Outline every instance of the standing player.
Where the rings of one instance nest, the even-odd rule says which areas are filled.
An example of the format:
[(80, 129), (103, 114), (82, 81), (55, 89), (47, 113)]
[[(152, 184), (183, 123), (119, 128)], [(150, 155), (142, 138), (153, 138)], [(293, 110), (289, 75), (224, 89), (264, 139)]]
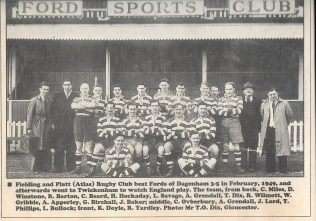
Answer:
[(115, 103), (114, 104), (115, 110), (115, 116), (121, 119), (122, 120), (125, 116), (125, 108), (127, 101), (126, 99), (125, 101), (123, 94), (122, 96), (122, 91), (120, 86), (116, 85), (113, 88), (113, 93), (114, 97), (108, 101)]
[[(164, 149), (163, 144), (164, 146), (163, 136), (166, 136), (165, 131), (163, 125), (164, 122), (166, 122), (166, 118), (160, 113), (160, 106), (158, 100), (154, 99), (151, 101), (151, 105), (150, 107), (151, 111), (151, 115), (146, 116), (144, 120), (144, 129), (145, 137), (143, 149), (143, 158), (146, 164), (146, 172), (149, 177), (151, 173), (150, 160), (150, 152), (152, 152), (154, 148), (157, 148), (158, 152), (163, 154)], [(158, 162), (157, 160), (157, 174), (160, 175), (160, 167), (162, 163), (160, 159)]]
[(209, 156), (207, 148), (200, 144), (200, 136), (199, 132), (193, 130), (190, 134), (190, 143), (185, 144), (181, 158), (179, 158), (178, 163), (180, 168), (185, 175), (193, 177), (202, 177), (207, 175), (212, 172), (215, 168), (216, 163), (216, 159), (215, 158), (211, 156), (212, 157)]
[(122, 133), (126, 138), (126, 142), (131, 151), (132, 156), (133, 155), (135, 151), (136, 160), (139, 164), (142, 160), (143, 152), (143, 139), (144, 137), (143, 122), (137, 115), (137, 104), (131, 101), (127, 103), (128, 114), (127, 118), (123, 120), (122, 125), (122, 130), (121, 128)]
[(174, 158), (177, 158), (182, 152), (185, 143), (189, 142), (188, 137), (189, 139), (189, 123), (185, 120), (184, 113), (184, 107), (181, 103), (177, 103), (176, 102), (174, 112), (175, 110), (175, 114), (174, 118), (171, 118), (166, 125), (168, 134), (167, 137), (168, 142), (165, 143), (164, 148), (164, 154), (158, 153), (158, 157), (157, 162), (159, 161), (162, 162), (162, 159), (165, 157), (167, 163), (168, 171), (167, 175), (168, 177), (173, 175), (174, 171)]
[(148, 115), (150, 114), (149, 106), (152, 99), (151, 97), (146, 94), (146, 88), (144, 84), (139, 84), (137, 88), (138, 94), (131, 98), (130, 101), (136, 103), (138, 107), (137, 110), (137, 116), (141, 118), (143, 118)]
[(209, 96), (210, 94), (210, 88), (208, 82), (202, 82), (200, 86), (200, 90), (201, 94), (199, 98), (195, 98), (193, 102), (193, 109), (194, 113), (198, 114), (198, 103), (202, 101), (206, 103), (207, 105), (207, 109), (210, 116), (214, 116), (217, 112), (217, 100)]
[(80, 87), (80, 96), (75, 98), (70, 107), (76, 111), (76, 116), (74, 122), (74, 132), (76, 144), (76, 152), (75, 154), (76, 168), (73, 173), (79, 174), (81, 169), (82, 154), (83, 146), (87, 154), (87, 160), (90, 165), (93, 149), (93, 136), (94, 130), (93, 115), (96, 104), (93, 100), (89, 95), (89, 84), (83, 83)]
[(244, 172), (241, 168), (241, 158), (240, 143), (244, 141), (241, 132), (241, 127), (239, 119), (239, 115), (241, 114), (243, 107), (243, 101), (242, 97), (235, 95), (235, 84), (232, 82), (227, 82), (225, 85), (225, 95), (218, 100), (218, 113), (222, 116), (222, 120), (221, 133), (224, 144), (222, 155), (222, 162), (224, 167), (228, 165), (229, 148), (229, 144), (231, 141), (232, 145), (231, 151), (235, 154), (234, 155), (237, 167), (236, 168), (237, 172)]
[(161, 114), (166, 117), (168, 118), (170, 114), (171, 105), (172, 101), (172, 97), (173, 97), (169, 89), (170, 86), (167, 79), (165, 78), (163, 78), (160, 82), (159, 86), (160, 90), (154, 95), (154, 98), (157, 99), (160, 105), (161, 109)]
[(92, 157), (91, 167), (90, 168), (87, 177), (91, 177), (95, 174), (98, 161), (102, 161), (104, 158), (105, 149), (109, 148), (113, 143), (113, 138), (118, 135), (118, 134), (121, 129), (120, 119), (114, 115), (115, 111), (114, 104), (110, 100), (107, 104), (106, 109), (106, 116), (101, 117), (98, 122), (97, 129), (98, 140), (96, 142)]
[(105, 154), (105, 162), (101, 165), (101, 169), (108, 175), (112, 177), (130, 177), (136, 174), (140, 167), (139, 163), (134, 163), (133, 160), (132, 153), (131, 153), (129, 148), (124, 143), (124, 136), (118, 134), (114, 140), (114, 146), (108, 149)]
[(172, 105), (171, 114), (173, 117), (174, 113), (174, 104), (177, 103), (181, 103), (185, 108), (185, 114), (184, 112), (185, 117), (188, 117), (190, 114), (190, 107), (191, 103), (190, 102), (190, 98), (187, 96), (185, 94), (186, 89), (184, 84), (183, 83), (179, 83), (176, 88), (176, 95), (172, 97)]
[(200, 143), (205, 147), (206, 147), (211, 157), (217, 159), (218, 155), (218, 147), (216, 143), (215, 137), (216, 133), (216, 123), (213, 117), (212, 116), (208, 116), (207, 111), (207, 104), (204, 102), (199, 102), (198, 105), (198, 116), (192, 119), (190, 123), (190, 131), (196, 131), (199, 133), (200, 137)]

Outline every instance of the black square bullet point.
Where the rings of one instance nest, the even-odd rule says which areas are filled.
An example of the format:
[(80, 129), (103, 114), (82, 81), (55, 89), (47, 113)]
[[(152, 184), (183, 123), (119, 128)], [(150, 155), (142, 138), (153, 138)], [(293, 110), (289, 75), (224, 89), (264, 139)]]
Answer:
[(8, 187), (12, 187), (12, 182), (8, 182), (7, 185)]

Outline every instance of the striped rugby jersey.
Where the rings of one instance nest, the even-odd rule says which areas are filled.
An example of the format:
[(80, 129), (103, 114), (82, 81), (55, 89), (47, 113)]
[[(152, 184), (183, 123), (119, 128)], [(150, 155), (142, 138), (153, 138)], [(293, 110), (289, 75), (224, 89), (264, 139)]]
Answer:
[(208, 112), (211, 116), (217, 114), (218, 106), (218, 102), (216, 98), (206, 97), (207, 98), (198, 97), (200, 98), (195, 98), (192, 105), (195, 113), (196, 112), (197, 114), (198, 104), (199, 103), (203, 101), (207, 104), (207, 108)]
[[(77, 116), (92, 116), (94, 113), (94, 108), (86, 108), (84, 109), (79, 109), (75, 110)], [(78, 97), (74, 98), (74, 99), (72, 103), (80, 104), (81, 102), (84, 103), (95, 103), (91, 97), (85, 97), (82, 96)]]
[(159, 103), (161, 108), (161, 112), (164, 116), (168, 114), (169, 110), (171, 109), (172, 101), (172, 97), (174, 97), (170, 94), (172, 93), (169, 93), (165, 95), (159, 92), (154, 95), (154, 98), (158, 100)]
[(100, 97), (101, 98), (92, 97), (93, 100), (96, 104), (95, 110), (94, 111), (95, 117), (99, 118), (103, 116), (104, 116), (106, 104), (107, 104), (106, 100), (104, 100)]
[(121, 120), (124, 117), (125, 113), (125, 108), (127, 101), (127, 100), (123, 98), (123, 97), (122, 95), (119, 99), (115, 98), (110, 99), (109, 102), (115, 103), (114, 104), (115, 112), (115, 116), (120, 118)]
[(185, 96), (173, 96), (171, 100), (172, 104), (172, 108), (174, 108), (174, 104), (176, 103), (180, 103), (186, 107), (184, 108), (189, 108), (191, 103), (190, 103), (191, 101), (189, 97)]
[(116, 147), (114, 146), (106, 150), (105, 155), (105, 161), (109, 166), (111, 168), (126, 168), (132, 165), (132, 156), (129, 149), (128, 149), (126, 145), (122, 145), (124, 146), (119, 150), (116, 150)]
[(121, 130), (123, 135), (129, 137), (143, 138), (144, 136), (143, 121), (139, 118), (132, 119), (128, 117), (127, 118), (123, 120), (122, 124), (122, 128)]
[(167, 132), (168, 134), (167, 139), (171, 139), (175, 140), (185, 138), (189, 138), (189, 131), (190, 127), (189, 123), (183, 118), (181, 119), (171, 118), (166, 124)]
[(216, 130), (216, 123), (213, 117), (194, 117), (190, 122), (190, 129), (191, 131), (195, 130), (198, 131), (201, 137), (201, 138), (208, 139), (213, 139), (215, 138)]
[(147, 95), (143, 96), (136, 95), (129, 100), (136, 103), (140, 106), (138, 106), (138, 111), (137, 115), (142, 118), (150, 114), (150, 110), (149, 109), (152, 98), (151, 97)]
[(207, 148), (201, 145), (197, 148), (192, 147), (192, 144), (190, 143), (186, 143), (188, 144), (185, 144), (182, 155), (182, 158), (188, 161), (189, 164), (197, 164), (201, 166), (203, 166), (205, 162), (205, 161), (209, 160), (209, 154)]
[(156, 116), (150, 115), (149, 115), (145, 117), (143, 125), (144, 125), (144, 131), (146, 135), (165, 136), (166, 134), (166, 129), (164, 123), (166, 122), (166, 118), (160, 114)]
[(235, 94), (231, 97), (229, 97), (225, 95), (218, 100), (218, 114), (225, 117), (238, 118), (243, 108), (243, 101), (242, 97), (238, 96), (236, 96)]
[(110, 117), (106, 116), (100, 118), (98, 123), (97, 126), (97, 133), (98, 137), (102, 138), (103, 137), (112, 137), (118, 134), (121, 129), (122, 131), (122, 125), (120, 119), (116, 117)]

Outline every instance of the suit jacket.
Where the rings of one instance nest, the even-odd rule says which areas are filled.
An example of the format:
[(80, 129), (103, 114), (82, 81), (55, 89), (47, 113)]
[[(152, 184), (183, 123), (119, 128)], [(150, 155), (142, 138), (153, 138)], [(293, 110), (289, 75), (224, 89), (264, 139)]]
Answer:
[(64, 146), (68, 144), (73, 145), (74, 145), (74, 141), (73, 126), (75, 115), (75, 111), (71, 108), (71, 104), (76, 96), (77, 98), (78, 96), (79, 95), (73, 92), (69, 95), (68, 100), (64, 92), (63, 90), (62, 92), (56, 93), (53, 98), (51, 111), (52, 113), (52, 119), (53, 119), (56, 143), (56, 148)]

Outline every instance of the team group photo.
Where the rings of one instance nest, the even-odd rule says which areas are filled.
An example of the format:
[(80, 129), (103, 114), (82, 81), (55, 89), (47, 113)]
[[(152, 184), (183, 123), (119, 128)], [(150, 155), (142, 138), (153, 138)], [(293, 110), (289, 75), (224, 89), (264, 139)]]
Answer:
[(242, 86), (242, 95), (236, 95), (236, 86), (234, 82), (227, 82), (223, 85), (224, 91), (220, 91), (218, 86), (203, 81), (200, 86), (200, 97), (190, 99), (186, 94), (186, 85), (181, 82), (175, 86), (175, 93), (171, 92), (169, 83), (167, 78), (162, 78), (158, 84), (158, 90), (152, 97), (146, 93), (146, 85), (140, 83), (135, 89), (136, 95), (127, 100), (123, 97), (124, 89), (119, 85), (113, 85), (111, 98), (104, 97), (102, 85), (82, 83), (78, 94), (73, 91), (73, 86), (71, 80), (65, 80), (60, 87), (60, 92), (51, 95), (49, 90), (50, 86), (48, 82), (42, 82), (39, 86), (39, 95), (31, 99), (27, 109), (27, 133), (30, 137), (29, 144), (32, 162), (30, 170), (35, 173), (68, 173), (88, 177), (183, 177), (210, 177), (229, 172), (240, 174), (257, 172), (257, 157), (265, 156), (264, 169), (267, 174), (281, 175), (288, 173), (287, 157), (291, 155), (288, 128), (293, 116), (292, 109), (288, 102), (279, 97), (277, 88), (267, 88), (266, 93), (267, 97), (263, 100), (256, 96), (255, 85), (250, 82), (245, 82)]

